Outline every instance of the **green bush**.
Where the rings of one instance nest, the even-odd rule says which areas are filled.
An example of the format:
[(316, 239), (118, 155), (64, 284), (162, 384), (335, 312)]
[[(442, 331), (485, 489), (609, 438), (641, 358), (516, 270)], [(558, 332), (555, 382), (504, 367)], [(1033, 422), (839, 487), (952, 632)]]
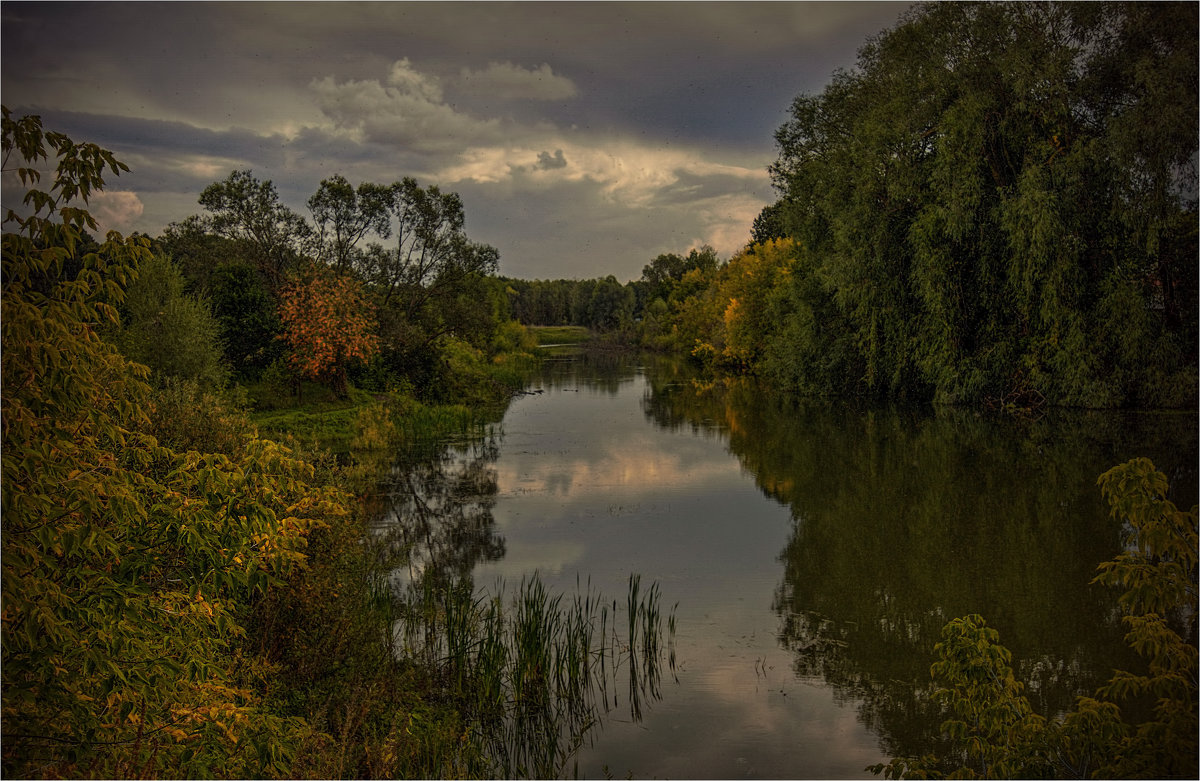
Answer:
[(115, 344), (127, 358), (150, 367), (154, 380), (161, 384), (170, 379), (195, 381), (207, 387), (216, 387), (224, 384), (228, 378), (219, 337), (220, 329), (206, 301), (184, 293), (185, 280), (173, 261), (163, 256), (153, 256), (138, 267), (137, 278), (129, 285), (122, 310), (121, 324), (114, 336)]

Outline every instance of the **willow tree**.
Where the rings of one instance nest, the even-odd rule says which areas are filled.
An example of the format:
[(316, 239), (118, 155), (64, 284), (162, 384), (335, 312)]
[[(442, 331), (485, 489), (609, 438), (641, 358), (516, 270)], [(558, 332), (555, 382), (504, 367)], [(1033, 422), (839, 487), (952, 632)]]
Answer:
[[(855, 70), (838, 73), (823, 93), (798, 97), (776, 138), (781, 154), (770, 170), (782, 199), (769, 209), (771, 232), (792, 235), (817, 257), (810, 279), (796, 278), (797, 296), (816, 282), (849, 324), (854, 349), (841, 368), (844, 384), (875, 394), (931, 396), (943, 401), (1111, 405), (1185, 403), (1195, 396), (1196, 288), (1197, 21), (1193, 5), (1021, 4), (939, 4), (915, 8), (899, 25), (863, 46)], [(816, 338), (831, 342), (841, 334), (818, 333)]]

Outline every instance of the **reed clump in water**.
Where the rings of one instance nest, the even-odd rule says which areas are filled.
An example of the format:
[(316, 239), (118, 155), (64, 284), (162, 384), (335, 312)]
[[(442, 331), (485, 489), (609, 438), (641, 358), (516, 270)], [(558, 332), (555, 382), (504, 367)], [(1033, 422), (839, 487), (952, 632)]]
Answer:
[[(619, 603), (606, 601), (589, 583), (567, 599), (564, 594), (552, 594), (536, 574), (522, 580), (508, 601), (502, 581), (491, 594), (475, 590), (469, 579), (450, 582), (429, 576), (410, 586), (401, 623), (402, 651), (437, 673), (443, 688), (469, 720), (469, 737), (488, 766), (479, 769), (488, 775), (512, 777), (547, 777), (560, 775), (592, 726), (618, 705), (616, 682), (621, 675), (628, 678), (630, 715), (640, 720), (642, 703), (660, 698), (662, 631), (661, 594), (656, 582), (643, 596), (638, 575), (631, 575), (625, 609), (628, 613), (628, 635), (621, 637), (614, 619)], [(672, 610), (667, 645), (673, 647), (674, 615)]]

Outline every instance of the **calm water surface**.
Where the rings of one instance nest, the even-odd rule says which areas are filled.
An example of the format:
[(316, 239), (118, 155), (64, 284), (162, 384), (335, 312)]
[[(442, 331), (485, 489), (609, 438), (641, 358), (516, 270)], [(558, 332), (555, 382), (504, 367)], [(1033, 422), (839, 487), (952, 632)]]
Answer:
[[(1048, 715), (1068, 707), (1117, 665), (1136, 665), (1124, 649), (1110, 594), (1088, 585), (1097, 564), (1119, 550), (1121, 526), (1107, 516), (1094, 482), (1101, 471), (1136, 455), (1147, 455), (1172, 478), (1178, 505), (1196, 502), (1197, 417), (1174, 414), (1057, 413), (1036, 421), (986, 418), (969, 412), (865, 408), (765, 394), (747, 382), (701, 383), (673, 362), (578, 358), (550, 361), (529, 387), (542, 392), (515, 399), (492, 439), (446, 451), (436, 466), (404, 479), (421, 483), (451, 519), (436, 548), (458, 551), (457, 567), (482, 587), (536, 573), (551, 587), (572, 594), (579, 583), (623, 599), (631, 572), (659, 584), (665, 609), (677, 603), (676, 670), (666, 675), (659, 700), (644, 705), (637, 720), (618, 694), (567, 772), (587, 777), (790, 778), (871, 778), (865, 767), (894, 755), (935, 751), (939, 716), (927, 702), (932, 648), (945, 621), (971, 612), (982, 613), (1012, 651), (1035, 706)], [(384, 527), (413, 512), (400, 500), (379, 522)]]

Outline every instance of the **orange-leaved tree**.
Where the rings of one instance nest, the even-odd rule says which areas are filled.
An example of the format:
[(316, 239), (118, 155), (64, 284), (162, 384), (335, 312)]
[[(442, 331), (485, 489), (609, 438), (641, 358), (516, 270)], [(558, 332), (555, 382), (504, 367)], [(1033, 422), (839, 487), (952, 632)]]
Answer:
[(339, 397), (347, 396), (347, 367), (353, 363), (369, 361), (379, 348), (373, 307), (367, 299), (361, 283), (351, 276), (314, 266), (292, 280), (282, 291), (279, 310), (284, 329), (282, 337), (292, 349), (290, 360), (292, 367), (300, 376), (328, 383)]

